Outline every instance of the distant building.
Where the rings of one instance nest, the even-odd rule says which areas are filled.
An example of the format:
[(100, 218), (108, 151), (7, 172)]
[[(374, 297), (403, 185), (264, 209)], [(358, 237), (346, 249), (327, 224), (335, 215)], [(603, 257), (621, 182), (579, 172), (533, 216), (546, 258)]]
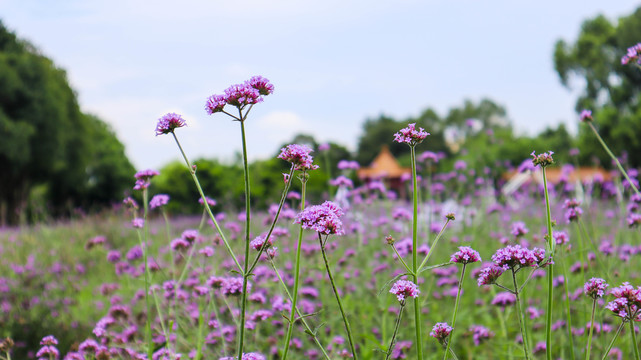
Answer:
[(395, 190), (402, 196), (405, 193), (402, 181), (402, 176), (411, 176), (411, 168), (401, 167), (397, 160), (391, 153), (387, 145), (383, 145), (380, 152), (372, 162), (370, 166), (359, 169), (357, 173), (360, 180), (366, 183), (373, 180), (382, 180), (388, 189)]

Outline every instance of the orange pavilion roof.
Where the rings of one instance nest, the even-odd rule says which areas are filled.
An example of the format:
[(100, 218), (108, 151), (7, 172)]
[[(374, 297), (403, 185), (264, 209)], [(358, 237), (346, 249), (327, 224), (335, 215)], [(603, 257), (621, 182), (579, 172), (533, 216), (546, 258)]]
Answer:
[(358, 176), (360, 179), (371, 178), (396, 178), (400, 177), (404, 174), (411, 174), (411, 169), (407, 168), (401, 167), (395, 157), (391, 153), (387, 145), (384, 145), (381, 149), (381, 151), (373, 161), (370, 166), (366, 168), (362, 168), (358, 170)]

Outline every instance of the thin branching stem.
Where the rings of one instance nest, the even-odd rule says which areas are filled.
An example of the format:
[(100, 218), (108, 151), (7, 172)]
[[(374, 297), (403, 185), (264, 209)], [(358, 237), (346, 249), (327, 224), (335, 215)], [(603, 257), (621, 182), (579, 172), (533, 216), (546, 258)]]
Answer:
[(355, 348), (354, 342), (350, 325), (347, 317), (344, 311), (341, 299), (336, 287), (334, 279), (332, 275), (326, 253), (325, 242), (323, 241), (320, 233), (318, 233), (319, 237), (320, 246), (328, 276), (334, 292), (344, 323), (347, 334), (350, 347), (352, 353), (353, 359), (357, 360), (358, 359)]
[(449, 335), (449, 339), (447, 342), (446, 351), (445, 351), (443, 359), (446, 360), (450, 349), (453, 337), (453, 333), (454, 333), (457, 316), (458, 311), (461, 292), (463, 285), (465, 271), (467, 263), (464, 262), (459, 281), (456, 300), (455, 301), (455, 307), (452, 320), (452, 330)]
[(601, 144), (604, 149), (612, 159), (621, 173), (625, 178), (628, 182), (630, 186), (635, 192), (639, 196), (641, 196), (639, 189), (635, 185), (626, 172), (616, 156), (612, 152), (604, 141), (599, 134), (591, 121), (587, 121), (590, 127)]
[(387, 351), (385, 360), (389, 360), (396, 342), (396, 338), (401, 320), (403, 311), (405, 304), (404, 299), (401, 303), (398, 316), (397, 317), (393, 334)]
[[(285, 339), (283, 354), (282, 360), (286, 360), (289, 352), (291, 339), (295, 320), (295, 313), (297, 305), (299, 285), (300, 283), (300, 272), (301, 252), (303, 232), (302, 224), (300, 225), (296, 252), (295, 267), (295, 271), (294, 275), (295, 279), (293, 292), (292, 303), (287, 331)], [(305, 208), (305, 199), (307, 178), (305, 173), (300, 176), (301, 184), (301, 213)]]

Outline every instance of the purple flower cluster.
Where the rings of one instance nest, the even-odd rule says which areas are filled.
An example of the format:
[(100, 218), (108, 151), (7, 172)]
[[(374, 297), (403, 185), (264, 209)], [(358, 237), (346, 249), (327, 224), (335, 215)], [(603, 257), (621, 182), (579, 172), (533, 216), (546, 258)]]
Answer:
[(430, 336), (434, 337), (435, 338), (440, 342), (438, 343), (444, 344), (446, 340), (452, 331), (454, 329), (446, 323), (442, 322), (443, 323), (436, 323), (433, 327), (431, 333), (430, 331)]
[(169, 195), (163, 194), (158, 194), (154, 196), (153, 196), (149, 204), (151, 209), (159, 208), (160, 207), (166, 205), (169, 201), (170, 198)]
[(263, 101), (263, 97), (273, 93), (274, 87), (267, 79), (260, 76), (255, 76), (241, 84), (232, 85), (224, 91), (224, 95), (213, 95), (208, 98), (204, 108), (209, 115), (222, 111), (227, 104), (241, 109), (247, 105), (251, 105)]
[(151, 178), (155, 176), (159, 175), (159, 172), (155, 170), (149, 169), (145, 170), (143, 170), (136, 173), (134, 176), (136, 180), (135, 185), (133, 189), (136, 190), (140, 190), (145, 189), (149, 187)]
[(344, 215), (343, 210), (334, 203), (330, 201), (326, 201), (322, 204), (309, 207), (297, 215), (295, 219), (295, 223), (300, 223), (304, 229), (311, 229), (325, 235), (333, 234), (340, 235), (344, 235), (343, 225), (340, 217)]
[(478, 276), (477, 281), (478, 286), (494, 284), (498, 278), (502, 275), (505, 270), (503, 267), (498, 266), (494, 264), (485, 267), (481, 269)]
[(592, 121), (593, 120), (592, 111), (584, 109), (584, 110), (581, 111), (580, 116), (581, 121), (584, 122)]
[(493, 337), (494, 333), (487, 328), (483, 326), (479, 325), (472, 325), (469, 330), (472, 334), (474, 343), (477, 347), (485, 341)]
[[(265, 360), (265, 356), (262, 355), (257, 353), (243, 353), (242, 358), (242, 360)], [(235, 360), (238, 358), (236, 357), (223, 357), (218, 360)]]
[(353, 188), (354, 186), (353, 181), (345, 176), (341, 175), (334, 179), (330, 180), (330, 185), (338, 187), (344, 187)]
[(464, 264), (472, 263), (481, 261), (481, 258), (478, 252), (472, 249), (471, 247), (461, 246), (458, 251), (451, 255), (450, 262), (454, 262)]
[(426, 132), (423, 128), (416, 129), (416, 124), (411, 122), (407, 127), (402, 129), (398, 132), (394, 134), (394, 141), (401, 143), (406, 143), (411, 146), (414, 146), (420, 143), (430, 134)]
[[(242, 294), (243, 282), (243, 277), (228, 277), (223, 280), (221, 284), (221, 290), (223, 295), (238, 295)], [(247, 292), (249, 293), (251, 289), (251, 284), (249, 281), (247, 284)]]
[[(250, 242), (250, 246), (254, 249), (258, 251), (264, 246), (266, 237), (265, 235), (261, 235), (259, 236), (258, 236)], [(272, 246), (273, 242), (271, 236), (270, 238), (266, 245), (265, 244), (265, 248), (268, 248)]]
[(542, 167), (546, 167), (554, 163), (554, 160), (552, 156), (555, 152), (550, 151), (546, 153), (545, 152), (538, 155), (535, 154), (534, 150), (530, 155), (533, 157), (532, 162), (535, 166), (537, 165)]
[(305, 145), (291, 144), (281, 149), (281, 152), (278, 156), (278, 158), (289, 162), (294, 166), (295, 170), (301, 170), (299, 171), (309, 170), (313, 170), (318, 169), (318, 165), (314, 165), (312, 156), (310, 154), (313, 150)]
[(579, 207), (581, 203), (577, 200), (576, 199), (572, 199), (570, 200), (566, 200), (564, 203), (564, 207), (566, 210), (565, 214), (565, 218), (568, 224), (569, 223), (574, 221), (578, 221), (578, 220), (583, 213), (582, 209)]
[(519, 237), (526, 235), (529, 231), (529, 230), (523, 222), (519, 221), (512, 223), (511, 234), (518, 238)]
[(181, 127), (186, 126), (186, 122), (181, 115), (174, 113), (168, 113), (159, 118), (155, 131), (157, 136), (164, 134), (173, 133), (175, 129)]
[(622, 317), (625, 320), (629, 320), (634, 319), (634, 321), (641, 321), (641, 287), (635, 288), (625, 281), (620, 287), (614, 288), (609, 293), (614, 296), (615, 300), (607, 304), (606, 308), (614, 312), (616, 316)]
[(621, 63), (622, 65), (626, 65), (632, 62), (636, 62), (637, 64), (641, 64), (641, 58), (640, 60), (641, 50), (641, 43), (638, 43), (628, 48), (626, 53), (621, 59)]
[(537, 248), (530, 250), (519, 245), (510, 245), (497, 251), (491, 258), (496, 266), (501, 267), (505, 270), (511, 269), (516, 270), (523, 267), (535, 267), (541, 264), (545, 259), (545, 254), (544, 250)]
[(584, 284), (584, 294), (594, 299), (599, 298), (604, 296), (606, 288), (609, 286), (604, 279), (600, 278), (592, 278)]
[(569, 235), (564, 231), (553, 231), (553, 238), (556, 244), (559, 245), (564, 245), (568, 243), (569, 241)]
[(394, 283), (389, 292), (397, 296), (398, 301), (402, 304), (404, 304), (406, 298), (410, 297), (417, 298), (420, 293), (420, 291), (415, 283), (407, 280), (399, 280)]
[[(208, 197), (205, 197), (206, 200), (208, 205), (211, 207), (216, 206), (217, 202), (215, 200)], [(204, 202), (202, 198), (199, 198), (198, 203), (199, 201), (199, 204), (204, 206)]]
[(36, 356), (38, 360), (59, 359), (59, 352), (56, 346), (58, 342), (56, 338), (50, 335), (43, 338), (40, 342), (41, 347), (37, 353)]

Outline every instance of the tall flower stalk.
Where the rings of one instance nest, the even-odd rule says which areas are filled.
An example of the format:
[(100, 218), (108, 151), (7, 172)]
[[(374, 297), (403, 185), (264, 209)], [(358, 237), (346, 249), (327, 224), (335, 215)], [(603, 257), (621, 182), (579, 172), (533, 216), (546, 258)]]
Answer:
[(453, 333), (456, 328), (456, 322), (461, 292), (463, 285), (464, 277), (467, 264), (481, 261), (481, 258), (478, 252), (469, 247), (459, 247), (459, 250), (451, 256), (450, 261), (456, 263), (463, 264), (458, 284), (458, 287), (454, 311), (452, 319), (452, 331), (450, 332), (443, 358), (444, 360), (447, 359), (450, 349), (453, 337)]
[[(422, 142), (429, 134), (422, 128), (415, 129), (417, 124), (413, 123), (394, 134), (395, 142), (409, 144), (411, 155), (412, 182), (413, 190), (413, 212), (412, 235), (412, 275), (414, 283), (418, 284), (418, 273), (419, 265), (417, 257), (418, 241), (418, 196), (416, 164), (416, 154), (415, 149), (416, 145)], [(417, 358), (423, 360), (423, 344), (421, 314), (420, 299), (414, 298), (415, 329), (417, 352)]]
[(628, 182), (630, 186), (638, 196), (641, 196), (641, 193), (635, 184), (631, 179), (621, 164), (618, 159), (612, 152), (608, 146), (599, 134), (593, 123), (593, 118), (591, 110), (583, 110), (580, 116), (582, 121), (587, 123), (599, 142), (615, 164), (618, 169)]
[(634, 322), (641, 320), (641, 287), (635, 288), (625, 281), (620, 287), (614, 288), (610, 292), (616, 299), (607, 304), (606, 308), (611, 311), (617, 316), (622, 318), (622, 327), (625, 323), (629, 322), (632, 345), (634, 352), (634, 359), (641, 360), (635, 333)]
[(550, 151), (548, 153), (544, 153), (537, 155), (533, 151), (531, 155), (533, 158), (533, 164), (541, 167), (542, 173), (546, 207), (546, 219), (547, 233), (546, 237), (547, 241), (547, 249), (546, 254), (549, 260), (547, 273), (548, 287), (548, 294), (546, 316), (546, 357), (548, 360), (552, 360), (552, 332), (551, 328), (552, 324), (553, 292), (553, 262), (556, 244), (553, 237), (549, 195), (547, 186), (546, 167), (554, 163), (552, 156), (554, 152)]
[[(138, 236), (143, 257), (144, 269), (145, 301), (146, 309), (147, 313), (145, 325), (145, 334), (147, 349), (147, 354), (150, 359), (153, 354), (154, 345), (152, 341), (151, 322), (151, 304), (149, 298), (149, 290), (151, 281), (150, 277), (150, 273), (148, 265), (148, 234), (149, 234), (147, 218), (149, 210), (149, 201), (148, 188), (150, 185), (150, 180), (155, 176), (160, 174), (154, 170), (144, 170), (136, 173), (135, 176), (136, 182), (133, 190), (142, 190), (143, 211), (143, 215), (142, 219), (134, 218), (133, 222), (133, 226), (138, 229)], [(133, 200), (131, 200), (133, 206), (134, 205)]]
[(400, 306), (398, 315), (396, 320), (395, 325), (394, 331), (389, 345), (386, 354), (385, 360), (389, 359), (393, 351), (395, 344), (396, 338), (401, 320), (405, 303), (406, 298), (411, 297), (417, 298), (420, 293), (420, 291), (415, 283), (405, 280), (397, 280), (391, 288), (389, 292), (397, 296)]
[[(196, 174), (196, 166), (190, 163), (175, 134), (175, 129), (185, 126), (185, 122), (179, 114), (168, 114), (159, 119), (156, 129), (156, 135), (172, 134), (188, 167), (210, 217), (222, 239), (229, 253), (243, 278), (243, 282), (241, 298), (241, 309), (240, 320), (238, 324), (239, 332), (237, 354), (238, 360), (242, 360), (244, 343), (248, 278), (252, 275), (249, 269), (250, 234), (251, 216), (250, 188), (245, 130), (245, 122), (249, 113), (254, 105), (263, 101), (263, 97), (273, 93), (274, 87), (267, 79), (256, 75), (244, 83), (233, 85), (226, 89), (224, 95), (213, 95), (208, 98), (205, 107), (206, 112), (211, 115), (221, 112), (229, 116), (240, 123), (243, 154), (243, 160), (245, 191), (246, 222), (245, 227), (245, 248), (244, 267), (240, 265), (235, 255), (212, 213)], [(234, 115), (224, 110), (227, 105), (237, 108), (238, 116)]]
[(326, 243), (329, 235), (343, 235), (344, 233), (342, 221), (340, 219), (344, 214), (343, 210), (334, 203), (330, 201), (326, 201), (322, 204), (309, 207), (297, 215), (294, 223), (300, 223), (302, 228), (317, 231), (318, 238), (326, 270), (344, 323), (353, 359), (358, 360), (353, 335), (349, 321), (345, 312), (341, 298), (336, 286), (334, 278), (332, 274), (327, 255)]
[[(521, 296), (523, 289), (532, 277), (533, 270), (526, 280), (519, 286), (516, 278), (516, 274), (525, 267), (536, 268), (550, 265), (546, 261), (544, 249), (536, 248), (530, 250), (519, 245), (510, 245), (497, 251), (492, 257), (492, 264), (483, 268), (480, 272), (477, 280), (478, 286), (487, 285), (495, 285), (510, 293), (512, 293), (515, 297), (521, 334), (523, 341), (523, 348), (526, 359), (530, 359), (529, 339), (521, 304)], [(512, 289), (497, 283), (501, 275), (508, 270), (511, 272)]]
[[(298, 293), (300, 281), (299, 282), (300, 274), (301, 250), (303, 231), (303, 227), (301, 226), (299, 230), (295, 263), (294, 280), (295, 278), (294, 284), (293, 295), (291, 300), (292, 304), (290, 312), (289, 321), (283, 351), (282, 359), (286, 360), (289, 352), (293, 328), (295, 323), (295, 319), (297, 307)], [(306, 186), (308, 178), (304, 172), (300, 177), (301, 185), (301, 212), (305, 210), (305, 202)]]
[(588, 297), (592, 298), (592, 307), (589, 331), (585, 355), (585, 359), (590, 360), (591, 344), (594, 327), (594, 322), (596, 309), (597, 299), (603, 297), (608, 286), (604, 279), (598, 278), (592, 278), (584, 284), (584, 292)]

